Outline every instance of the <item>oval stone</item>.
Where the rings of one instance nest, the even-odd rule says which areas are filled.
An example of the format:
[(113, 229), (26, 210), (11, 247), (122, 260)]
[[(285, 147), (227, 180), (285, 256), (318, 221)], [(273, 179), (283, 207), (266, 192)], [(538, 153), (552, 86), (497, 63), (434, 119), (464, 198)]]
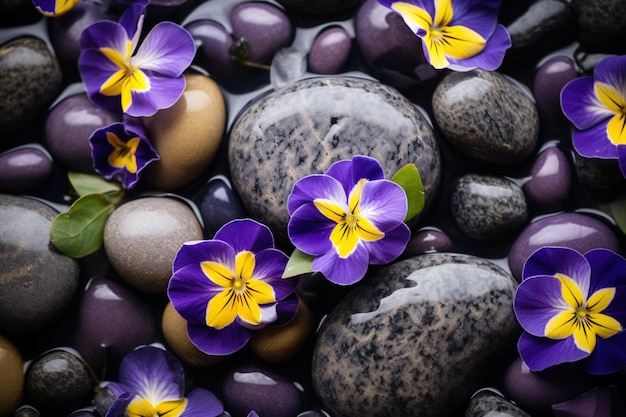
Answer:
[(506, 165), (522, 161), (532, 152), (537, 142), (539, 130), (539, 119), (537, 110), (533, 101), (523, 90), (503, 75), (498, 73), (477, 69), (467, 72), (449, 72), (437, 86), (434, 92), (432, 101), (435, 120), (440, 127), (445, 138), (456, 147), (459, 151), (477, 161), (498, 165)]
[(562, 55), (558, 55), (548, 59), (540, 64), (535, 74), (533, 82), (533, 91), (541, 121), (542, 127), (549, 131), (561, 131), (569, 126), (569, 122), (561, 110), (560, 95), (563, 88), (568, 82), (579, 76), (576, 66), (572, 58)]
[(150, 293), (165, 293), (172, 271), (172, 263), (183, 242), (203, 239), (203, 231), (194, 212), (184, 203), (171, 198), (161, 197), (144, 197), (123, 204), (113, 212), (107, 221), (104, 232), (104, 248), (111, 264), (121, 277), (137, 289)]
[(3, 372), (0, 372), (0, 417), (7, 417), (11, 416), (21, 403), (24, 389), (24, 383), (23, 358), (16, 346), (8, 339), (0, 335), (0, 368)]
[(53, 169), (52, 157), (40, 144), (29, 144), (15, 148), (0, 154), (0, 192), (5, 192), (21, 194), (26, 194), (43, 186), (50, 179)]
[(403, 255), (409, 257), (434, 252), (449, 252), (453, 247), (452, 241), (446, 233), (439, 229), (426, 227), (417, 231), (409, 241)]
[(158, 111), (155, 115), (144, 120), (150, 141), (160, 156), (159, 160), (152, 163), (145, 169), (145, 177), (154, 185), (165, 190), (170, 190), (184, 186), (196, 179), (206, 170), (216, 154), (224, 134), (226, 123), (226, 110), (224, 98), (218, 85), (211, 78), (198, 74), (185, 75), (186, 86), (182, 96), (172, 107)]
[(584, 254), (591, 249), (604, 248), (620, 253), (621, 246), (614, 232), (603, 222), (585, 214), (577, 213), (560, 213), (544, 217), (530, 223), (519, 235), (512, 245), (509, 253), (508, 262), (511, 272), (517, 280), (521, 282), (522, 269), (527, 258), (536, 250), (543, 246), (564, 246), (578, 251)]
[(0, 129), (4, 134), (15, 131), (45, 110), (59, 93), (61, 88), (62, 76), (58, 61), (52, 54), (43, 40), (33, 37), (20, 37), (11, 40), (0, 46)]
[(0, 332), (24, 334), (41, 330), (58, 322), (69, 308), (78, 286), (79, 274), (79, 265), (75, 260), (59, 253), (50, 243), (50, 228), (53, 220), (58, 213), (46, 204), (36, 200), (18, 196), (0, 195)]
[(251, 216), (270, 227), (278, 239), (285, 239), (289, 216), (286, 205), (287, 198), (297, 180), (307, 175), (324, 173), (332, 163), (358, 155), (366, 155), (376, 159), (382, 164), (387, 179), (405, 164), (415, 163), (424, 185), (427, 208), (434, 200), (440, 180), (440, 158), (438, 146), (432, 128), (420, 111), (396, 90), (377, 82), (353, 77), (318, 77), (304, 80), (265, 96), (248, 107), (239, 117), (231, 131), (229, 145), (230, 171), (234, 186)]
[(464, 417), (530, 417), (530, 415), (511, 402), (506, 400), (501, 393), (488, 389), (482, 389), (473, 395)]
[(518, 326), (512, 309), (516, 283), (506, 271), (490, 262), (476, 256), (456, 254), (427, 254), (401, 261), (385, 268), (360, 283), (340, 302), (323, 323), (317, 335), (312, 364), (313, 386), (323, 405), (334, 417), (360, 416), (365, 417), (401, 417), (405, 416), (436, 417), (462, 414), (480, 378), (494, 371), (494, 358), (513, 348)]
[(248, 217), (245, 209), (239, 197), (233, 189), (230, 180), (226, 177), (222, 175), (218, 175), (211, 178), (203, 188), (198, 193), (194, 200), (198, 206), (204, 223), (205, 233), (208, 237), (212, 237), (223, 225), (234, 219)]
[(321, 74), (334, 74), (339, 73), (344, 66), (350, 53), (352, 42), (350, 36), (344, 28), (340, 26), (331, 26), (321, 31), (316, 37), (311, 46), (308, 57), (308, 67), (311, 72)]
[(278, 0), (278, 2), (285, 6), (288, 10), (298, 14), (314, 16), (318, 16), (335, 14), (345, 12), (357, 6), (360, 2), (360, 0)]
[(570, 165), (564, 153), (557, 146), (551, 146), (539, 153), (530, 170), (528, 175), (529, 179), (523, 184), (523, 190), (528, 199), (533, 203), (542, 208), (548, 210), (556, 210), (562, 208), (570, 193), (572, 181), (572, 177)]
[(621, 0), (572, 0), (571, 4), (577, 18), (578, 28), (578, 39), (587, 51), (606, 53), (613, 53), (622, 54), (626, 52), (626, 48), (623, 41), (626, 36), (626, 3)]

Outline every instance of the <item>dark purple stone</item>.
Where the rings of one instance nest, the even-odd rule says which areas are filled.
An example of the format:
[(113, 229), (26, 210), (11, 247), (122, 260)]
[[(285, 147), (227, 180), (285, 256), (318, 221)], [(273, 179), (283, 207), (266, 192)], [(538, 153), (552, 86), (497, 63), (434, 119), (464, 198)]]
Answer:
[(332, 74), (339, 73), (344, 66), (350, 53), (352, 42), (350, 36), (344, 28), (340, 26), (333, 26), (325, 29), (317, 35), (313, 43), (309, 52), (308, 61), (309, 70), (314, 73), (323, 74)]
[(616, 386), (599, 386), (571, 400), (558, 403), (552, 405), (552, 411), (555, 417), (621, 417), (626, 415), (626, 407)]
[(285, 6), (289, 10), (295, 13), (305, 15), (316, 16), (337, 15), (337, 13), (342, 13), (354, 8), (360, 3), (360, 0), (278, 0), (278, 2)]
[(219, 175), (210, 179), (205, 187), (196, 199), (203, 221), (206, 235), (211, 236), (225, 224), (234, 219), (239, 218), (248, 217), (247, 212), (242, 203), (239, 197), (233, 189), (229, 180), (223, 176)]
[(562, 151), (557, 146), (552, 146), (539, 153), (528, 174), (529, 180), (523, 184), (523, 189), (529, 201), (546, 210), (557, 210), (562, 208), (564, 203), (570, 194), (572, 179), (570, 164)]
[(53, 169), (52, 158), (44, 148), (37, 144), (31, 144), (15, 148), (0, 154), (0, 192), (25, 194), (40, 187), (49, 180)]
[(584, 253), (595, 248), (606, 248), (621, 253), (621, 246), (614, 232), (603, 222), (585, 214), (575, 213), (561, 213), (541, 218), (529, 224), (520, 234), (511, 246), (508, 262), (511, 273), (520, 282), (523, 266), (526, 260), (533, 252), (543, 246), (564, 246)]
[(89, 138), (94, 131), (115, 122), (120, 121), (118, 117), (106, 111), (91, 103), (85, 94), (81, 93), (67, 98), (59, 103), (49, 112), (45, 125), (45, 132), (48, 148), (55, 159), (70, 170), (82, 172), (93, 172), (91, 150)]
[(247, 364), (233, 369), (223, 380), (221, 386), (222, 398), (225, 408), (235, 417), (246, 417), (251, 410), (255, 410), (259, 416), (286, 417), (292, 417), (298, 414), (302, 409), (301, 394), (295, 384), (281, 375), (255, 365)]
[(425, 228), (418, 231), (410, 240), (405, 250), (404, 255), (410, 257), (426, 253), (439, 252), (446, 252), (451, 250), (453, 245), (451, 240), (442, 230)]
[(82, 295), (78, 314), (75, 338), (76, 348), (98, 375), (103, 371), (105, 364), (107, 369), (116, 369), (119, 362), (123, 356), (139, 345), (148, 344), (155, 342), (156, 332), (156, 322), (153, 313), (148, 304), (139, 299), (128, 287), (111, 279), (99, 277), (89, 281)]
[(566, 363), (552, 367), (540, 372), (532, 372), (518, 356), (511, 364), (504, 377), (503, 386), (504, 394), (531, 415), (551, 415), (550, 408), (552, 404), (572, 399), (590, 389), (599, 382), (600, 378), (584, 373), (576, 364)]
[(568, 122), (561, 109), (560, 102), (560, 94), (563, 87), (570, 81), (579, 76), (574, 61), (570, 58), (566, 56), (555, 56), (548, 59), (539, 66), (536, 72), (533, 83), (533, 92), (542, 125), (547, 131), (558, 131), (568, 126)]

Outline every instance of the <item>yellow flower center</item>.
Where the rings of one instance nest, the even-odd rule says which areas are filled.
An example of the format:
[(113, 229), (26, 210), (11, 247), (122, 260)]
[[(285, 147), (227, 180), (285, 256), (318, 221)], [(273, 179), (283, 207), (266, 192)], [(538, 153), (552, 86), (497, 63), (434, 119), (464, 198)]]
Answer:
[(248, 251), (242, 251), (236, 255), (234, 272), (231, 268), (217, 262), (206, 261), (201, 263), (201, 267), (207, 278), (224, 289), (211, 298), (207, 306), (205, 322), (208, 326), (221, 329), (229, 325), (238, 317), (245, 321), (254, 325), (261, 324), (261, 314), (260, 305), (276, 302), (275, 294), (272, 286), (265, 282), (254, 278), (255, 262), (255, 257), (253, 253)]
[(449, 64), (447, 57), (458, 59), (467, 59), (481, 52), (486, 44), (486, 40), (474, 30), (464, 26), (449, 26), (454, 14), (452, 6), (452, 0), (435, 0), (435, 14), (434, 18), (424, 9), (409, 3), (400, 1), (392, 3), (392, 8), (401, 15), (410, 27), (415, 30), (419, 29), (425, 33), (420, 34), (427, 48), (431, 65), (437, 69), (446, 68)]
[(106, 132), (107, 139), (108, 143), (115, 149), (108, 155), (108, 163), (112, 166), (118, 168), (123, 168), (133, 174), (137, 172), (137, 165), (135, 153), (140, 142), (140, 138), (136, 137), (130, 139), (126, 142), (121, 141), (118, 136), (111, 132)]
[(183, 398), (175, 400), (167, 400), (159, 402), (155, 405), (147, 399), (137, 396), (136, 396), (127, 407), (127, 415), (130, 417), (179, 417), (184, 411), (188, 402), (187, 398)]
[(132, 92), (144, 92), (150, 90), (150, 81), (144, 72), (139, 68), (135, 68), (132, 64), (131, 53), (132, 55), (132, 42), (128, 40), (126, 54), (124, 57), (115, 49), (104, 47), (99, 51), (120, 69), (107, 79), (100, 88), (100, 92), (104, 95), (109, 96), (114, 96), (121, 95), (121, 100), (122, 109), (125, 113), (132, 103)]
[(561, 281), (562, 294), (565, 304), (562, 308), (562, 311), (549, 320), (545, 327), (545, 336), (552, 339), (563, 339), (573, 336), (576, 347), (590, 354), (595, 348), (597, 336), (607, 338), (621, 331), (622, 327), (620, 323), (612, 317), (602, 313), (610, 304), (615, 294), (615, 288), (604, 288), (596, 291), (586, 300), (582, 291), (575, 281), (566, 275), (557, 273), (555, 277)]
[(614, 113), (607, 125), (607, 135), (612, 144), (616, 146), (626, 144), (626, 99), (620, 92), (610, 85), (599, 82), (594, 82), (594, 90), (597, 97), (602, 104), (610, 111)]
[(367, 181), (366, 179), (361, 179), (350, 193), (347, 210), (340, 205), (327, 199), (315, 199), (314, 204), (324, 216), (336, 223), (330, 235), (330, 239), (335, 249), (340, 257), (346, 258), (352, 254), (361, 240), (366, 241), (375, 241), (383, 238), (386, 235), (378, 229), (375, 225), (364, 216), (360, 214), (360, 199), (363, 186)]

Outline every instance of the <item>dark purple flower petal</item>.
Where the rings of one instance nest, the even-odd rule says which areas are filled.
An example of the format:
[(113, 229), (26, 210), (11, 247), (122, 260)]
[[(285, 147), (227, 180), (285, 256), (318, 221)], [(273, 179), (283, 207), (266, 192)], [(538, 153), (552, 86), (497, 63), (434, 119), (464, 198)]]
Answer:
[(403, 221), (406, 216), (408, 203), (404, 190), (397, 184), (390, 181), (381, 180), (366, 182), (363, 186), (361, 194), (359, 215), (370, 221), (381, 231), (385, 233), (398, 227)]
[(62, 15), (66, 13), (70, 10), (77, 4), (79, 0), (66, 0), (68, 1), (60, 0), (31, 0), (36, 9), (42, 14), (49, 17), (57, 17)]
[(514, 310), (518, 321), (524, 330), (535, 336), (541, 337), (545, 336), (545, 327), (549, 320), (562, 311), (559, 307), (564, 307), (561, 281), (553, 276), (545, 275), (538, 275), (526, 279), (517, 287), (514, 303)]
[[(594, 79), (590, 76), (585, 76), (574, 79), (567, 83), (563, 88), (561, 92), (561, 107), (564, 114), (577, 129), (582, 130), (586, 130), (611, 117), (614, 114), (611, 112), (599, 102), (594, 90)], [(602, 140), (608, 140), (606, 137)]]
[(128, 388), (123, 384), (119, 384), (115, 382), (108, 382), (108, 380), (105, 384), (106, 388), (113, 393), (116, 397), (113, 403), (106, 412), (105, 417), (126, 417), (126, 410), (128, 406), (133, 398), (127, 391), (119, 391), (123, 388)]
[[(293, 292), (286, 298), (276, 304), (277, 318), (275, 325), (282, 325), (286, 324), (294, 318), (298, 311), (299, 307), (299, 299), (295, 292)], [(289, 278), (290, 280), (294, 278)]]
[(233, 269), (235, 265), (235, 259), (236, 253), (230, 245), (220, 240), (211, 240), (209, 241), (201, 241), (185, 242), (178, 251), (173, 262), (173, 274), (184, 267), (194, 264), (199, 264), (206, 261), (218, 262), (222, 264), (227, 265)]
[(594, 73), (593, 78), (597, 81), (611, 86), (624, 95), (624, 88), (626, 85), (626, 55), (619, 56), (609, 56), (601, 60), (594, 69)]
[(591, 267), (591, 277), (590, 294), (602, 288), (626, 286), (626, 259), (611, 250), (605, 249), (595, 249), (588, 252), (584, 255)]
[(347, 201), (347, 194), (342, 187), (340, 182), (328, 175), (311, 175), (298, 180), (295, 184), (288, 198), (287, 206), (289, 214), (293, 215), (298, 208), (305, 204), (312, 203), (315, 199), (320, 198), (330, 199), (335, 202), (343, 204)]
[(589, 158), (614, 159), (618, 158), (617, 147), (611, 143), (607, 135), (607, 127), (610, 119), (607, 118), (594, 126), (584, 130), (573, 130), (572, 135), (572, 142), (575, 149), (581, 156)]
[(619, 391), (616, 386), (599, 386), (573, 399), (557, 403), (550, 406), (555, 417), (618, 417), (626, 415), (626, 408), (623, 402)]
[(509, 33), (502, 25), (497, 25), (491, 36), (487, 39), (487, 43), (485, 47), (479, 54), (463, 60), (447, 57), (450, 64), (450, 69), (460, 71), (467, 71), (476, 68), (481, 68), (488, 71), (493, 71), (500, 67), (502, 63), (507, 49), (511, 48), (512, 42)]
[(583, 369), (590, 374), (601, 375), (611, 374), (626, 368), (626, 332), (622, 331), (614, 335), (605, 339), (600, 337), (597, 338), (596, 347), (588, 358), (581, 362)]
[(351, 285), (361, 280), (365, 275), (367, 271), (369, 263), (369, 255), (366, 248), (362, 244), (358, 244), (354, 252), (348, 258), (341, 258), (334, 249), (329, 250), (328, 252), (315, 258), (312, 263), (312, 270), (322, 273), (328, 280), (336, 284), (344, 286)]
[(369, 253), (369, 262), (373, 265), (381, 265), (389, 263), (401, 255), (405, 249), (411, 237), (411, 232), (407, 225), (401, 222), (395, 229), (385, 232), (385, 237), (384, 239), (372, 242), (363, 242)]
[(150, 81), (150, 90), (145, 92), (137, 91), (132, 91), (132, 101), (126, 113), (134, 117), (151, 116), (155, 114), (158, 110), (169, 108), (177, 102), (183, 94), (186, 84), (185, 78), (182, 76), (175, 78), (165, 77), (150, 71), (145, 71), (144, 73)]
[(119, 20), (119, 24), (123, 27), (126, 32), (128, 39), (132, 39), (136, 34), (140, 36), (141, 28), (143, 24), (143, 15), (145, 17), (147, 2), (133, 1), (125, 10)]
[(270, 229), (266, 226), (256, 221), (249, 219), (236, 219), (222, 226), (215, 234), (214, 239), (224, 241), (233, 248), (235, 253), (243, 251), (249, 251), (253, 253), (259, 252), (265, 249), (274, 248), (274, 239)]
[(283, 274), (289, 258), (281, 251), (274, 249), (266, 249), (256, 254), (256, 263), (254, 273), (254, 279), (262, 280), (271, 285), (274, 290), (275, 296), (277, 301), (282, 300), (290, 294), (294, 292), (298, 282), (298, 279), (285, 279), (281, 278)]
[(250, 338), (250, 330), (240, 326), (236, 321), (221, 330), (219, 330), (203, 325), (199, 325), (187, 322), (188, 333), (191, 341), (201, 351), (209, 355), (229, 355), (241, 349), (247, 343)]
[(347, 196), (360, 179), (375, 180), (384, 179), (384, 172), (379, 162), (373, 158), (361, 155), (356, 155), (350, 160), (344, 160), (336, 162), (327, 170), (325, 174), (336, 179), (343, 187), (345, 195)]
[(573, 249), (564, 247), (541, 247), (531, 254), (527, 259), (524, 265), (522, 273), (522, 279), (537, 275), (548, 275), (553, 276), (558, 273), (566, 275), (576, 282), (583, 292), (585, 296), (588, 294), (591, 274), (591, 268), (588, 262), (583, 255)]
[(533, 336), (527, 333), (523, 333), (518, 342), (518, 349), (521, 357), (531, 371), (541, 371), (551, 366), (557, 365), (562, 363), (578, 361), (588, 356), (589, 354), (577, 348), (572, 337), (561, 340), (554, 340), (546, 338)]
[(484, 38), (488, 40), (493, 34), (496, 28), (498, 19), (498, 14), (502, 0), (470, 0), (456, 1), (452, 0), (452, 5), (454, 14), (448, 26), (464, 26), (476, 32)]
[(297, 248), (306, 253), (315, 256), (324, 254), (333, 249), (333, 245), (330, 239), (330, 235), (336, 224), (325, 216), (311, 203), (302, 206), (292, 214), (288, 224), (288, 234), (291, 241)]
[(145, 71), (153, 72), (165, 77), (175, 78), (180, 77), (189, 66), (193, 60), (195, 53), (195, 45), (192, 36), (184, 29), (179, 25), (169, 22), (161, 22), (154, 27), (148, 34), (138, 49), (132, 60), (133, 64)]
[(188, 403), (181, 417), (214, 417), (219, 416), (223, 413), (224, 409), (222, 402), (211, 392), (202, 388), (195, 388), (187, 395)]

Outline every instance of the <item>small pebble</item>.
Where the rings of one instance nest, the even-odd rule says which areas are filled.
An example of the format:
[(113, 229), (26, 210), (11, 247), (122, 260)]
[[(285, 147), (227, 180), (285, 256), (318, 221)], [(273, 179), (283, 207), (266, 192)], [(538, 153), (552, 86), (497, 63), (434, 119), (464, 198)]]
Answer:
[(550, 132), (566, 131), (570, 124), (561, 109), (560, 98), (563, 87), (570, 81), (578, 77), (579, 75), (574, 62), (570, 57), (562, 55), (557, 55), (546, 60), (540, 64), (536, 71), (533, 82), (533, 93), (536, 101), (541, 123), (543, 128)]
[(223, 225), (234, 219), (248, 217), (246, 210), (240, 198), (234, 190), (228, 178), (222, 175), (219, 175), (211, 178), (198, 194), (195, 199), (202, 217), (206, 234), (208, 238), (213, 236)]
[(447, 252), (451, 250), (453, 246), (452, 240), (441, 230), (433, 228), (424, 228), (417, 231), (408, 243), (405, 251), (404, 256), (409, 257), (427, 253), (438, 252)]
[(309, 52), (308, 61), (309, 70), (314, 73), (323, 74), (332, 74), (339, 73), (344, 66), (350, 53), (352, 41), (346, 30), (340, 26), (331, 26), (321, 31), (316, 37)]
[(465, 417), (531, 417), (529, 414), (511, 402), (506, 400), (500, 392), (489, 388), (480, 390), (472, 396), (465, 414)]
[(572, 183), (572, 175), (570, 164), (565, 155), (557, 146), (551, 146), (540, 152), (536, 158), (528, 174), (529, 179), (524, 183), (522, 188), (528, 200), (545, 210), (552, 211), (557, 210), (562, 208), (570, 194)]
[(39, 189), (49, 181), (53, 171), (53, 162), (49, 153), (40, 144), (28, 144), (12, 149), (0, 154), (0, 192), (14, 193), (19, 194), (27, 194), (32, 191)]
[(24, 380), (23, 361), (22, 356), (16, 346), (10, 340), (0, 334), (0, 417), (9, 417), (18, 407), (21, 403), (24, 389)]

